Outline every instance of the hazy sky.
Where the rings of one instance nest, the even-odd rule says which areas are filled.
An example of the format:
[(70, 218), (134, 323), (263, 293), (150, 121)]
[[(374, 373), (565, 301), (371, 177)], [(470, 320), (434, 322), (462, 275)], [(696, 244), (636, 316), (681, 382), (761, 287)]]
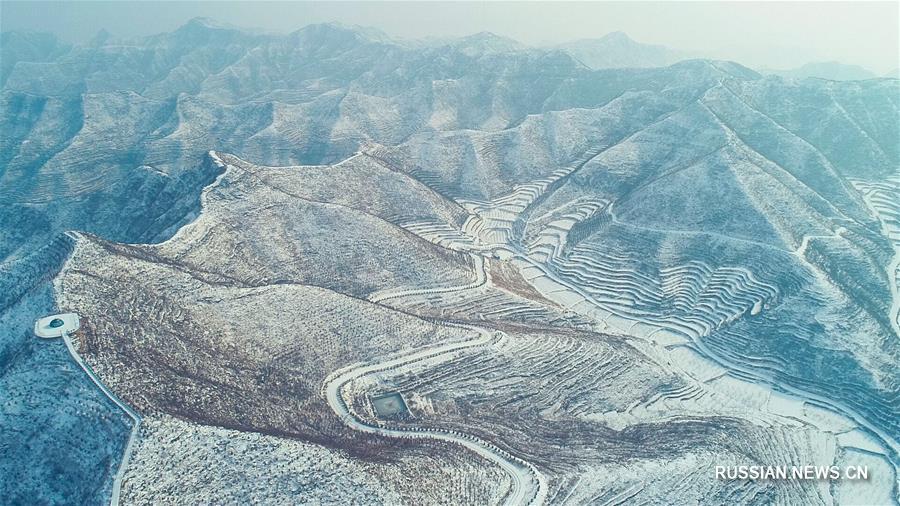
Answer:
[(5, 31), (22, 29), (48, 31), (70, 41), (85, 41), (103, 27), (116, 36), (145, 35), (172, 30), (193, 17), (204, 16), (235, 25), (286, 33), (311, 23), (332, 21), (376, 27), (393, 36), (404, 38), (459, 36), (488, 30), (533, 45), (601, 36), (611, 31), (623, 31), (639, 42), (660, 44), (713, 57), (732, 59), (751, 66), (792, 67), (811, 61), (836, 61), (860, 65), (882, 74), (898, 67), (900, 56), (900, 1), (866, 2), (592, 2), (316, 2), (300, 3), (278, 2), (28, 2), (0, 1), (0, 28)]

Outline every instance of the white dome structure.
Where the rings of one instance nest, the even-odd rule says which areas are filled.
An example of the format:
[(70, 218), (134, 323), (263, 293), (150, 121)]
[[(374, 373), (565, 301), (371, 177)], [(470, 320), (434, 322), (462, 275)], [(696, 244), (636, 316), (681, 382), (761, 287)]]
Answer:
[(51, 315), (40, 319), (35, 322), (34, 331), (35, 335), (42, 338), (54, 338), (61, 337), (66, 333), (70, 333), (76, 331), (80, 328), (80, 317), (75, 313), (65, 313), (63, 314)]

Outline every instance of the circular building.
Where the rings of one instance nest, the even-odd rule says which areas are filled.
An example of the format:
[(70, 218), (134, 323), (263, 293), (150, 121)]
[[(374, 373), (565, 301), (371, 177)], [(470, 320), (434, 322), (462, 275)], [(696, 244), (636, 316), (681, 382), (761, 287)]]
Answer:
[(34, 331), (35, 335), (42, 338), (53, 338), (62, 337), (64, 334), (74, 332), (80, 328), (80, 317), (75, 313), (66, 313), (47, 316), (40, 319), (35, 322)]

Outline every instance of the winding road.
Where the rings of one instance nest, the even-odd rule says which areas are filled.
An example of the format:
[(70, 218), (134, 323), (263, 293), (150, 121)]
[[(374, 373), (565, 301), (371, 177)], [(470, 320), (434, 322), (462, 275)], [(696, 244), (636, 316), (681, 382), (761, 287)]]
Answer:
[(413, 295), (428, 294), (449, 293), (478, 288), (484, 285), (487, 281), (484, 258), (480, 255), (470, 254), (474, 261), (475, 267), (476, 279), (471, 283), (463, 285), (422, 289), (391, 289), (378, 292), (369, 296), (370, 302), (381, 302), (385, 300)]
[(76, 362), (100, 391), (133, 420), (132, 429), (116, 474), (114, 479), (110, 501), (111, 506), (118, 506), (120, 499), (121, 486), (133, 449), (134, 443), (138, 436), (141, 419), (140, 415), (117, 396), (98, 378), (89, 365), (85, 363), (77, 351), (68, 333), (63, 333), (62, 338), (70, 354)]
[[(510, 505), (540, 505), (545, 502), (548, 488), (545, 478), (534, 466), (489, 442), (461, 432), (438, 429), (391, 428), (367, 423), (354, 413), (344, 396), (344, 387), (353, 381), (369, 374), (398, 369), (424, 363), (444, 361), (459, 352), (492, 345), (506, 337), (501, 331), (495, 333), (479, 327), (449, 323), (442, 324), (476, 332), (479, 336), (469, 340), (432, 346), (370, 364), (354, 364), (334, 372), (325, 379), (322, 392), (330, 407), (347, 426), (357, 431), (393, 438), (439, 440), (457, 444), (498, 465), (511, 478), (511, 488), (503, 503)], [(386, 294), (381, 297), (371, 297), (373, 301), (418, 294), (444, 293), (475, 288), (485, 285), (487, 278), (483, 256), (473, 255), (476, 260), (476, 281), (466, 285), (428, 289), (405, 290)]]

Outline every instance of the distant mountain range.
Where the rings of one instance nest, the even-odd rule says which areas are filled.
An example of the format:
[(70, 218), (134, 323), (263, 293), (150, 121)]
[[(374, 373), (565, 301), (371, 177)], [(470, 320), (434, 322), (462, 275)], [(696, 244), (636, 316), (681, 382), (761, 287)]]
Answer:
[(592, 69), (662, 67), (689, 58), (687, 53), (671, 49), (661, 45), (653, 45), (636, 42), (623, 32), (614, 32), (597, 39), (583, 39), (558, 45), (553, 47), (566, 52)]
[[(874, 73), (864, 68), (857, 65), (849, 65), (836, 62), (815, 62), (813, 63), (808, 63), (798, 68), (785, 70), (780, 70), (761, 68), (760, 72), (767, 75), (775, 75), (783, 77), (797, 79), (816, 78), (839, 81), (860, 80), (872, 79), (879, 77)], [(883, 77), (896, 77), (889, 74)]]
[[(662, 45), (655, 45), (636, 42), (623, 32), (614, 32), (597, 39), (583, 39), (557, 45), (551, 47), (564, 51), (588, 67), (594, 69), (625, 68), (642, 68), (667, 66), (686, 59), (702, 57), (702, 53), (676, 50)], [(839, 81), (862, 80), (884, 77), (896, 78), (900, 77), (900, 69), (880, 76), (858, 65), (851, 65), (833, 62), (811, 62), (797, 68), (780, 70), (762, 67), (757, 70), (764, 75), (776, 75), (781, 77), (797, 79), (816, 78)]]

